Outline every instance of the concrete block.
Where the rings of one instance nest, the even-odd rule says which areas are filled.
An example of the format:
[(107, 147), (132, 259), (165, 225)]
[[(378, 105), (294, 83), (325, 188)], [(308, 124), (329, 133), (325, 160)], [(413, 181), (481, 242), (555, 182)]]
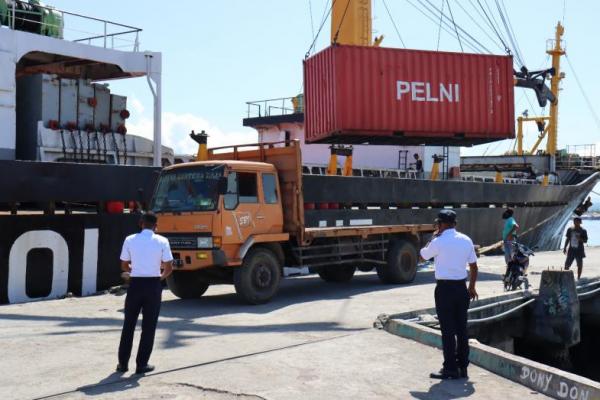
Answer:
[(573, 273), (569, 271), (546, 270), (542, 272), (538, 299), (534, 304), (532, 316), (530, 320), (530, 332), (537, 338), (546, 342), (568, 347), (575, 345), (580, 342), (580, 306), (577, 294)]

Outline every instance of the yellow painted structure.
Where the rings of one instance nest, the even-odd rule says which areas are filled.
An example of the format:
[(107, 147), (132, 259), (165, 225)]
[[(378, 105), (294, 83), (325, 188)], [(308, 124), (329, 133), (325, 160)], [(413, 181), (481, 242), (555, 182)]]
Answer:
[[(372, 24), (371, 11), (372, 7), (371, 0), (338, 0), (333, 2), (331, 25), (331, 43), (346, 45), (373, 46), (372, 33)], [(382, 41), (379, 38), (377, 45)]]
[(548, 129), (548, 137), (546, 150), (548, 154), (555, 155), (557, 151), (558, 123), (559, 85), (564, 76), (560, 70), (560, 57), (565, 54), (565, 50), (563, 47), (562, 37), (564, 33), (564, 28), (560, 22), (558, 22), (556, 28), (554, 41), (550, 41), (551, 45), (547, 51), (548, 54), (552, 56), (552, 65), (555, 71), (555, 72), (551, 79), (551, 91), (556, 98), (556, 101), (550, 105), (550, 117)]
[[(531, 154), (535, 154), (544, 138), (547, 138), (546, 149), (546, 153), (554, 157), (557, 152), (558, 126), (559, 99), (560, 85), (561, 80), (564, 78), (564, 74), (560, 72), (560, 57), (566, 54), (565, 50), (563, 46), (562, 37), (564, 34), (564, 28), (560, 22), (558, 22), (556, 28), (554, 40), (548, 40), (547, 53), (552, 56), (552, 66), (555, 72), (550, 81), (550, 91), (555, 95), (555, 100), (550, 106), (550, 111), (548, 116), (540, 117), (519, 117), (517, 131), (517, 155)], [(523, 148), (523, 122), (547, 123), (545, 129), (539, 134), (535, 144), (529, 152), (525, 152)]]
[(332, 150), (327, 171), (327, 175), (337, 175), (337, 153), (336, 153)]
[[(524, 155), (523, 144), (524, 132), (523, 127), (525, 122), (529, 122), (544, 123), (550, 120), (551, 117), (548, 116), (544, 117), (518, 117), (517, 134), (517, 155)], [(536, 142), (530, 151), (525, 154), (534, 154), (544, 138), (547, 134), (550, 126), (549, 123), (541, 133), (540, 133)]]
[(504, 183), (503, 176), (501, 171), (496, 171), (495, 179), (495, 183), (499, 183), (500, 184)]
[(430, 179), (434, 181), (439, 179), (439, 169), (440, 161), (435, 160), (432, 167)]
[(342, 172), (343, 176), (351, 176), (353, 175), (352, 171), (353, 157), (352, 155), (347, 155), (345, 161), (344, 166)]

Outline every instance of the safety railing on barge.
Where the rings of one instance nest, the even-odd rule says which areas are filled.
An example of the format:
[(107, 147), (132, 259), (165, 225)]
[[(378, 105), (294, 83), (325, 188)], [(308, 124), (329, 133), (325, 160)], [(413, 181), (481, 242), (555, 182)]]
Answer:
[(88, 16), (57, 9), (53, 7), (42, 5), (36, 1), (12, 0), (0, 0), (0, 26), (5, 26), (13, 30), (19, 30), (72, 41), (86, 43), (91, 45), (114, 49), (128, 49), (136, 52), (139, 51), (139, 35), (142, 29), (136, 27)]
[[(353, 171), (353, 176), (358, 177), (377, 177), (386, 178), (409, 179), (430, 179), (430, 172), (419, 172), (413, 169), (393, 169), (355, 168)], [(308, 175), (327, 175), (328, 166), (319, 164), (303, 164), (303, 174)], [(473, 175), (464, 175), (458, 178), (450, 178), (453, 180), (457, 180), (470, 182), (495, 183), (494, 177)], [(533, 179), (515, 178), (507, 177), (503, 179), (503, 183), (508, 184), (535, 185), (541, 184), (538, 180)], [(341, 175), (341, 169), (338, 167), (338, 175)], [(449, 180), (444, 177), (443, 180)]]

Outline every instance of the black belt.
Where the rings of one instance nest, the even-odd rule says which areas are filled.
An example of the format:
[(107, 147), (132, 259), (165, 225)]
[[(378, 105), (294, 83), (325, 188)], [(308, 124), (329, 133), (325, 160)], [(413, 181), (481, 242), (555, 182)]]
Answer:
[(160, 276), (156, 276), (158, 277), (130, 277), (131, 280), (159, 280), (160, 278)]
[(439, 284), (464, 284), (466, 283), (466, 279), (455, 280), (451, 280), (439, 279), (435, 281)]

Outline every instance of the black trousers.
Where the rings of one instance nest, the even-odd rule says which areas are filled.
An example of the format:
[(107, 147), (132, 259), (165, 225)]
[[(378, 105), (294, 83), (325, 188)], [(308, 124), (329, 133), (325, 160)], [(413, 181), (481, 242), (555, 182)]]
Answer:
[(444, 360), (443, 367), (445, 371), (452, 372), (457, 372), (459, 368), (467, 368), (469, 361), (469, 348), (467, 330), (467, 312), (470, 300), (465, 281), (438, 281), (435, 290), (435, 300), (436, 310), (441, 329)]
[(161, 304), (162, 287), (160, 278), (131, 278), (125, 301), (125, 318), (120, 343), (118, 356), (120, 365), (127, 365), (131, 354), (135, 328), (141, 310), (143, 315), (142, 326), (142, 332), (136, 360), (137, 367), (141, 367), (147, 365), (152, 352), (157, 322)]

